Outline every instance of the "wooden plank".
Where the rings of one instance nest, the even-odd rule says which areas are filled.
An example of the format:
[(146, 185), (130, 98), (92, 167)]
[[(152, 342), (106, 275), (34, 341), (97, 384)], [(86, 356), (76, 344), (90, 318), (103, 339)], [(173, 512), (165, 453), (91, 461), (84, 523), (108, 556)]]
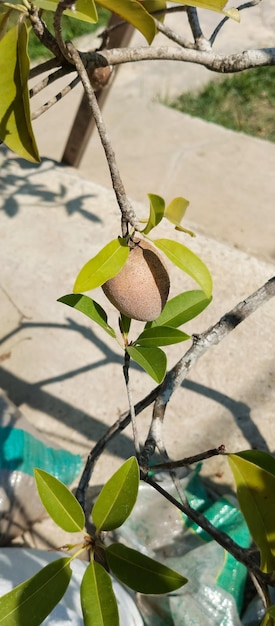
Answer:
[[(95, 126), (94, 118), (90, 110), (86, 94), (84, 92), (69, 135), (64, 151), (61, 162), (75, 167), (79, 166), (90, 138)], [(125, 22), (124, 24), (110, 32), (107, 48), (112, 49), (110, 48), (126, 47), (129, 43), (134, 30), (132, 26)], [(102, 109), (110, 91), (119, 67), (114, 70), (115, 73), (110, 82), (110, 84), (103, 88), (99, 88), (96, 92), (97, 101)], [(112, 14), (109, 22), (109, 26), (113, 26), (122, 21), (119, 16)]]

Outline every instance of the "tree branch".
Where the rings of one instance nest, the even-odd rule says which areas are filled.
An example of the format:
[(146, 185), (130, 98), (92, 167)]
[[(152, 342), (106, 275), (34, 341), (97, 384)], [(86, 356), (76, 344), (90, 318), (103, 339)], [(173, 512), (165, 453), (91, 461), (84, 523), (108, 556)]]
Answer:
[(34, 120), (41, 116), (41, 115), (47, 111), (65, 96), (69, 93), (71, 92), (71, 90), (79, 84), (80, 80), (79, 76), (77, 75), (76, 77), (57, 94), (47, 102), (45, 103), (38, 109), (31, 114), (31, 119)]
[[(211, 46), (213, 46), (213, 44), (217, 36), (221, 29), (224, 25), (230, 18), (226, 15), (217, 26), (209, 39)], [(259, 4), (263, 1), (261, 0), (251, 0), (249, 1), (236, 7), (238, 11), (244, 10), (245, 9), (250, 8)]]
[(117, 164), (115, 156), (101, 113), (96, 97), (87, 72), (82, 60), (86, 54), (80, 55), (71, 42), (67, 42), (67, 48), (82, 82), (97, 128), (102, 145), (104, 149), (112, 181), (113, 187), (121, 213), (122, 232), (122, 236), (128, 235), (128, 224), (130, 223), (133, 228), (137, 228), (138, 222), (133, 209), (127, 197)]
[(43, 45), (52, 52), (55, 58), (61, 60), (61, 53), (58, 45), (56, 40), (50, 32), (47, 27), (43, 20), (41, 19), (40, 14), (38, 9), (32, 5), (29, 11), (29, 16), (32, 26), (34, 32), (37, 37), (40, 41), (42, 45)]
[[(29, 79), (35, 78), (35, 77), (40, 75), (41, 74), (51, 70), (61, 65), (60, 60), (55, 57), (47, 60), (31, 68), (29, 74)], [(70, 65), (70, 70), (68, 71), (71, 71), (71, 67)]]
[(161, 470), (168, 471), (173, 470), (178, 468), (192, 465), (217, 455), (221, 455), (225, 453), (225, 447), (222, 443), (218, 448), (211, 449), (201, 453), (188, 457), (186, 457), (177, 461), (168, 461), (161, 463), (155, 464), (150, 466), (150, 469), (156, 471)]
[(158, 483), (148, 476), (142, 474), (141, 477), (145, 482), (149, 484), (177, 508), (181, 511), (191, 520), (203, 529), (213, 539), (240, 562), (250, 571), (255, 575), (258, 581), (264, 585), (268, 584), (274, 587), (275, 586), (275, 582), (273, 578), (273, 572), (269, 573), (264, 573), (259, 567), (255, 559), (250, 553), (250, 551), (241, 547), (228, 535), (214, 526), (204, 515), (190, 506), (187, 501), (183, 502), (179, 502)]
[[(221, 318), (216, 324), (199, 336), (195, 336), (193, 344), (179, 362), (167, 373), (163, 383), (155, 388), (143, 399), (134, 406), (136, 416), (158, 399), (158, 404), (163, 412), (163, 417), (165, 412), (166, 406), (175, 390), (179, 387), (197, 361), (212, 345), (216, 345), (223, 339), (240, 323), (253, 313), (261, 306), (275, 296), (275, 276), (245, 300), (241, 302), (228, 313)], [(126, 428), (130, 422), (131, 417), (129, 410), (120, 416), (97, 443), (91, 451), (88, 457), (77, 489), (76, 496), (83, 508), (85, 504), (85, 496), (95, 463), (103, 452), (105, 448), (112, 439)], [(151, 458), (152, 454), (150, 449), (147, 460)], [(155, 446), (155, 440), (152, 441), (154, 452)]]
[(169, 401), (172, 395), (175, 391), (183, 382), (198, 360), (211, 347), (221, 342), (232, 330), (271, 298), (275, 296), (275, 276), (268, 281), (268, 282), (226, 314), (213, 326), (203, 333), (199, 335), (193, 335), (193, 343), (191, 347), (166, 376), (158, 393), (153, 410), (153, 414), (148, 436), (143, 450), (141, 456), (143, 466), (148, 467), (151, 457), (154, 452), (160, 438), (166, 409)]
[(252, 49), (228, 55), (214, 53), (213, 51), (205, 51), (186, 48), (169, 47), (164, 46), (160, 47), (116, 48), (100, 52), (106, 59), (108, 64), (113, 65), (150, 60), (161, 60), (187, 62), (201, 65), (212, 71), (220, 73), (233, 73), (256, 67), (275, 65), (275, 48)]
[(196, 7), (187, 7), (187, 14), (189, 23), (194, 39), (196, 49), (201, 50), (211, 50), (211, 45), (204, 35), (201, 29), (197, 11)]
[[(62, 67), (51, 73), (38, 83), (32, 88), (30, 89), (29, 94), (30, 98), (31, 98), (36, 95), (40, 92), (45, 88), (54, 82), (68, 73), (67, 69), (63, 67)], [(71, 65), (70, 67), (70, 71), (73, 71), (74, 69)]]

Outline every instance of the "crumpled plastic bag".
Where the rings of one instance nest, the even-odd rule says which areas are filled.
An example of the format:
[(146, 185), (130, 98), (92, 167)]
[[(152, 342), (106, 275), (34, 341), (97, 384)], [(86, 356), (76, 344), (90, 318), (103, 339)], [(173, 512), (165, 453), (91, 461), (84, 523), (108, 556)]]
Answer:
[[(115, 534), (115, 539), (123, 541), (129, 546), (154, 558), (175, 569), (188, 579), (188, 583), (180, 589), (166, 596), (153, 596), (137, 595), (137, 602), (146, 626), (242, 626), (239, 615), (242, 609), (243, 595), (247, 572), (245, 567), (237, 561), (195, 524), (191, 522), (177, 509), (148, 484), (141, 483), (137, 502), (130, 516), (123, 525)], [(247, 548), (250, 544), (250, 535), (245, 521), (234, 500), (226, 496), (213, 501), (199, 476), (199, 467), (181, 480), (181, 486), (184, 490), (190, 505), (201, 512), (217, 527), (232, 537), (240, 545)], [(154, 476), (171, 495), (178, 499), (176, 489), (168, 475), (164, 474)]]
[(46, 514), (37, 492), (33, 474), (34, 467), (38, 467), (47, 471), (69, 486), (80, 471), (82, 464), (82, 459), (80, 455), (75, 455), (62, 449), (55, 447), (37, 432), (7, 397), (5, 393), (0, 390), (0, 545), (5, 545), (12, 539), (29, 529), (33, 523), (39, 520)]

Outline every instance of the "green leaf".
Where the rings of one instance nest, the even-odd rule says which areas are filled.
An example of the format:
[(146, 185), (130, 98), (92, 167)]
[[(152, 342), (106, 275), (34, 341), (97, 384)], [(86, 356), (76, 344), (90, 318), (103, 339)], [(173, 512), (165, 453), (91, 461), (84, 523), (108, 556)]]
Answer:
[(149, 44), (151, 44), (156, 34), (156, 28), (154, 20), (145, 9), (139, 1), (135, 0), (118, 0), (98, 0), (97, 4), (119, 15), (123, 19), (131, 24), (143, 34)]
[(180, 243), (167, 239), (159, 239), (152, 241), (173, 263), (190, 276), (198, 283), (203, 290), (207, 298), (211, 298), (212, 288), (212, 280), (211, 275), (207, 267), (199, 257), (186, 247)]
[(274, 516), (270, 513), (275, 510), (275, 459), (267, 453), (254, 450), (249, 450), (235, 454), (228, 455), (228, 460), (235, 479), (237, 490), (237, 494), (241, 510), (245, 518), (254, 541), (260, 550), (261, 556), (261, 569), (265, 572), (275, 571), (275, 531)]
[(65, 485), (56, 478), (43, 470), (35, 468), (34, 471), (34, 475), (38, 492), (42, 502), (47, 512), (57, 525), (67, 532), (78, 532), (83, 530), (85, 525), (85, 518), (84, 513), (80, 505), (74, 496)]
[(172, 327), (162, 326), (158, 326), (146, 329), (145, 329), (139, 336), (134, 343), (135, 346), (141, 346), (145, 347), (169, 345), (181, 342), (190, 339), (189, 335), (177, 329)]
[(58, 299), (58, 302), (61, 302), (67, 305), (80, 311), (99, 325), (112, 337), (115, 338), (116, 334), (113, 328), (108, 324), (108, 320), (107, 315), (103, 308), (95, 301), (90, 298), (90, 297), (79, 294), (68, 294)]
[(31, 121), (29, 101), (28, 81), (29, 71), (29, 58), (27, 53), (28, 39), (28, 33), (26, 25), (24, 21), (19, 21), (17, 25), (10, 29), (0, 41), (0, 65), (1, 87), (0, 110), (0, 138), (11, 150), (15, 152), (21, 157), (33, 162), (39, 162), (40, 160), (32, 128)]
[(160, 384), (164, 378), (166, 372), (167, 362), (166, 355), (160, 348), (156, 347), (148, 348), (142, 347), (128, 346), (127, 351), (131, 358), (143, 368), (156, 382)]
[[(166, 9), (166, 0), (143, 0), (143, 5), (146, 10), (150, 13), (153, 13), (157, 11), (162, 11)], [(154, 16), (155, 17), (159, 20), (163, 21), (164, 19), (164, 15), (162, 16), (159, 14)]]
[(99, 495), (94, 505), (92, 512), (92, 518), (98, 532), (112, 530), (117, 528), (123, 524), (130, 514), (136, 501), (139, 484), (139, 469), (137, 461), (135, 457), (131, 457), (117, 470), (104, 486)]
[[(94, 0), (77, 0), (76, 5), (76, 11), (69, 10), (65, 10), (64, 14), (76, 19), (87, 22), (92, 23), (96, 23), (98, 20), (97, 10), (95, 5)], [(57, 7), (58, 0), (37, 0), (34, 4), (38, 7), (48, 11), (55, 11)]]
[(176, 328), (189, 321), (201, 313), (210, 303), (212, 298), (206, 298), (204, 292), (200, 290), (192, 290), (177, 295), (166, 303), (160, 315), (157, 319), (150, 323), (151, 327), (164, 325)]
[(165, 202), (163, 198), (157, 195), (153, 194), (147, 194), (150, 201), (150, 212), (148, 221), (145, 227), (142, 232), (146, 235), (155, 227), (159, 224), (162, 219), (164, 215), (165, 207)]
[(111, 570), (118, 579), (132, 589), (141, 593), (148, 594), (162, 594), (169, 593), (179, 588), (188, 582), (186, 578), (173, 570), (135, 550), (129, 548), (121, 544), (115, 543), (106, 548), (106, 554), (107, 560)]
[(176, 230), (186, 233), (193, 237), (195, 236), (192, 231), (181, 226), (181, 221), (184, 215), (189, 204), (189, 201), (182, 197), (175, 197), (169, 204), (166, 208), (164, 215), (169, 221), (175, 225)]
[(260, 626), (274, 626), (275, 622), (275, 606), (273, 605), (267, 609), (267, 612), (264, 617), (263, 621), (262, 621)]
[(39, 626), (59, 602), (63, 596), (69, 584), (72, 573), (70, 566), (71, 557), (56, 559), (26, 581), (22, 583), (0, 598), (0, 622), (1, 626)]
[(126, 262), (129, 254), (129, 248), (125, 239), (118, 238), (108, 243), (98, 254), (87, 262), (82, 268), (77, 276), (73, 290), (74, 293), (91, 290), (102, 285), (108, 280), (118, 274)]
[(226, 10), (224, 8), (229, 0), (189, 0), (180, 2), (177, 0), (172, 0), (170, 1), (175, 2), (178, 4), (182, 4), (190, 6), (195, 7), (206, 9), (222, 13), (227, 16), (239, 22), (240, 20), (239, 13), (237, 9), (233, 8)]
[(93, 560), (88, 566), (83, 577), (80, 590), (82, 610), (84, 621), (84, 626), (119, 626), (119, 617), (116, 599), (113, 591), (111, 579), (109, 575), (101, 565)]
[(275, 624), (275, 606), (273, 606), (268, 609), (266, 614), (261, 622), (260, 626), (274, 626)]

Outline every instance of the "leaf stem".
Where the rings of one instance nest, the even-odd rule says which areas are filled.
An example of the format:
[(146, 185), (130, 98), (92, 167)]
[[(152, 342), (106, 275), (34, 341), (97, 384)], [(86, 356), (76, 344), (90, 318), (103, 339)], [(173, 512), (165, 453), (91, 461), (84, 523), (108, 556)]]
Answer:
[(135, 449), (135, 451), (138, 461), (140, 456), (140, 447), (138, 435), (137, 424), (136, 419), (135, 408), (132, 399), (129, 383), (130, 356), (125, 349), (124, 356), (124, 360), (123, 371), (127, 394), (128, 401), (130, 412), (132, 426), (133, 438)]

